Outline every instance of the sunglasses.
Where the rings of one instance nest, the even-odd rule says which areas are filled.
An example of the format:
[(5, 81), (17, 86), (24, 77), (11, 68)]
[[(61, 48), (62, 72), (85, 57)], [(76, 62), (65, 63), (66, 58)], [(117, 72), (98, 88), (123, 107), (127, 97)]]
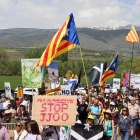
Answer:
[(16, 125), (16, 128), (18, 126), (19, 127), (23, 125)]
[(121, 111), (125, 111), (127, 110), (123, 110)]

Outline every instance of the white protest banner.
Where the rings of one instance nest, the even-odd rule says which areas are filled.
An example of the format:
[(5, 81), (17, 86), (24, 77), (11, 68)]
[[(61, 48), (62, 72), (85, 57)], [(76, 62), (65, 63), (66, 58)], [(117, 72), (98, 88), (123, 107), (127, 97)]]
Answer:
[(6, 82), (4, 83), (5, 89), (6, 97), (11, 97), (11, 93), (10, 82)]
[(135, 84), (133, 88), (139, 88), (140, 90), (140, 79), (135, 79)]
[(117, 91), (117, 89), (106, 89), (105, 87), (105, 93), (111, 93), (109, 92), (116, 93)]
[(59, 82), (55, 81), (52, 81), (51, 84), (51, 89), (54, 89), (60, 86), (60, 79)]
[(32, 120), (36, 120), (39, 126), (40, 125), (46, 124), (49, 125), (55, 125), (55, 126), (59, 125), (61, 126), (63, 124), (67, 126), (73, 126), (75, 124), (76, 118), (76, 110), (77, 96), (50, 96), (42, 95), (44, 96), (38, 95), (34, 96), (33, 97), (33, 101), (32, 116)]
[(7, 105), (6, 101), (5, 103), (0, 103), (0, 110), (6, 110), (8, 108), (6, 107)]
[(70, 85), (69, 87), (69, 85), (61, 85), (61, 95), (71, 95)]
[(113, 89), (120, 89), (120, 78), (113, 78)]
[(69, 80), (65, 78), (63, 78), (63, 84), (65, 84), (69, 82)]

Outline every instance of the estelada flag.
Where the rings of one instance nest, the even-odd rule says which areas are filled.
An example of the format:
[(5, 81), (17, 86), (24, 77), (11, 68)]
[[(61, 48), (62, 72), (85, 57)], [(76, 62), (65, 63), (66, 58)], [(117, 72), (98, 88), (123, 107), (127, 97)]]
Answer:
[(69, 79), (72, 79), (73, 73), (70, 69), (70, 67), (68, 71), (65, 76), (65, 77)]
[(102, 76), (100, 83), (101, 91), (104, 92), (104, 86), (106, 82), (106, 80), (111, 78), (114, 77), (115, 74), (117, 70), (118, 64), (118, 53), (114, 58), (112, 62), (111, 63)]
[(53, 60), (53, 59), (70, 50), (79, 45), (80, 45), (76, 29), (73, 15), (72, 13), (67, 19), (60, 29), (59, 30), (55, 35), (49, 44), (46, 49), (43, 53), (40, 59), (34, 68), (34, 69), (38, 66), (46, 66), (50, 65)]
[(18, 86), (17, 89), (17, 97), (23, 97), (23, 87), (22, 86)]
[(138, 42), (139, 44), (139, 38), (135, 29), (134, 27), (128, 34), (126, 37), (126, 41), (128, 41), (130, 43), (134, 42)]

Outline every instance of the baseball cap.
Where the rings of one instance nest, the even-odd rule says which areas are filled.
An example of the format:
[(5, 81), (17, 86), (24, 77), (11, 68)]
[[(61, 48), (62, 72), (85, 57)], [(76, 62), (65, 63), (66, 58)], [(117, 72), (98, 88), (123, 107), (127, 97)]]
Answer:
[(20, 106), (25, 106), (25, 104), (23, 103), (21, 103)]
[(94, 119), (94, 116), (93, 115), (89, 115), (88, 118), (89, 119)]
[(28, 111), (24, 110), (23, 115), (28, 115), (29, 114)]

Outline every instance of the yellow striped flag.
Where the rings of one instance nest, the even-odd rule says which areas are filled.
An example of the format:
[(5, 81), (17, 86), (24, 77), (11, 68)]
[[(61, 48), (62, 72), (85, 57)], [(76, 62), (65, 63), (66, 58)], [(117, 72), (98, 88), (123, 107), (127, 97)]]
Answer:
[(47, 95), (51, 95), (55, 93), (61, 93), (61, 86), (58, 87), (51, 91), (46, 94)]
[(53, 60), (53, 59), (70, 50), (79, 45), (80, 45), (76, 29), (73, 15), (72, 13), (67, 19), (60, 29), (59, 30), (55, 35), (43, 53), (40, 59), (34, 68), (34, 69), (38, 66), (46, 66), (50, 65)]
[(134, 27), (128, 34), (126, 37), (126, 41), (128, 41), (130, 43), (134, 42), (138, 42), (139, 44), (139, 38), (135, 29)]
[(114, 77), (115, 74), (117, 70), (118, 64), (118, 53), (114, 58), (112, 62), (111, 63), (102, 76), (100, 83), (101, 91), (104, 92), (104, 86), (106, 82), (106, 80), (111, 78)]
[(17, 89), (17, 97), (23, 97), (23, 87), (22, 86), (18, 86)]

